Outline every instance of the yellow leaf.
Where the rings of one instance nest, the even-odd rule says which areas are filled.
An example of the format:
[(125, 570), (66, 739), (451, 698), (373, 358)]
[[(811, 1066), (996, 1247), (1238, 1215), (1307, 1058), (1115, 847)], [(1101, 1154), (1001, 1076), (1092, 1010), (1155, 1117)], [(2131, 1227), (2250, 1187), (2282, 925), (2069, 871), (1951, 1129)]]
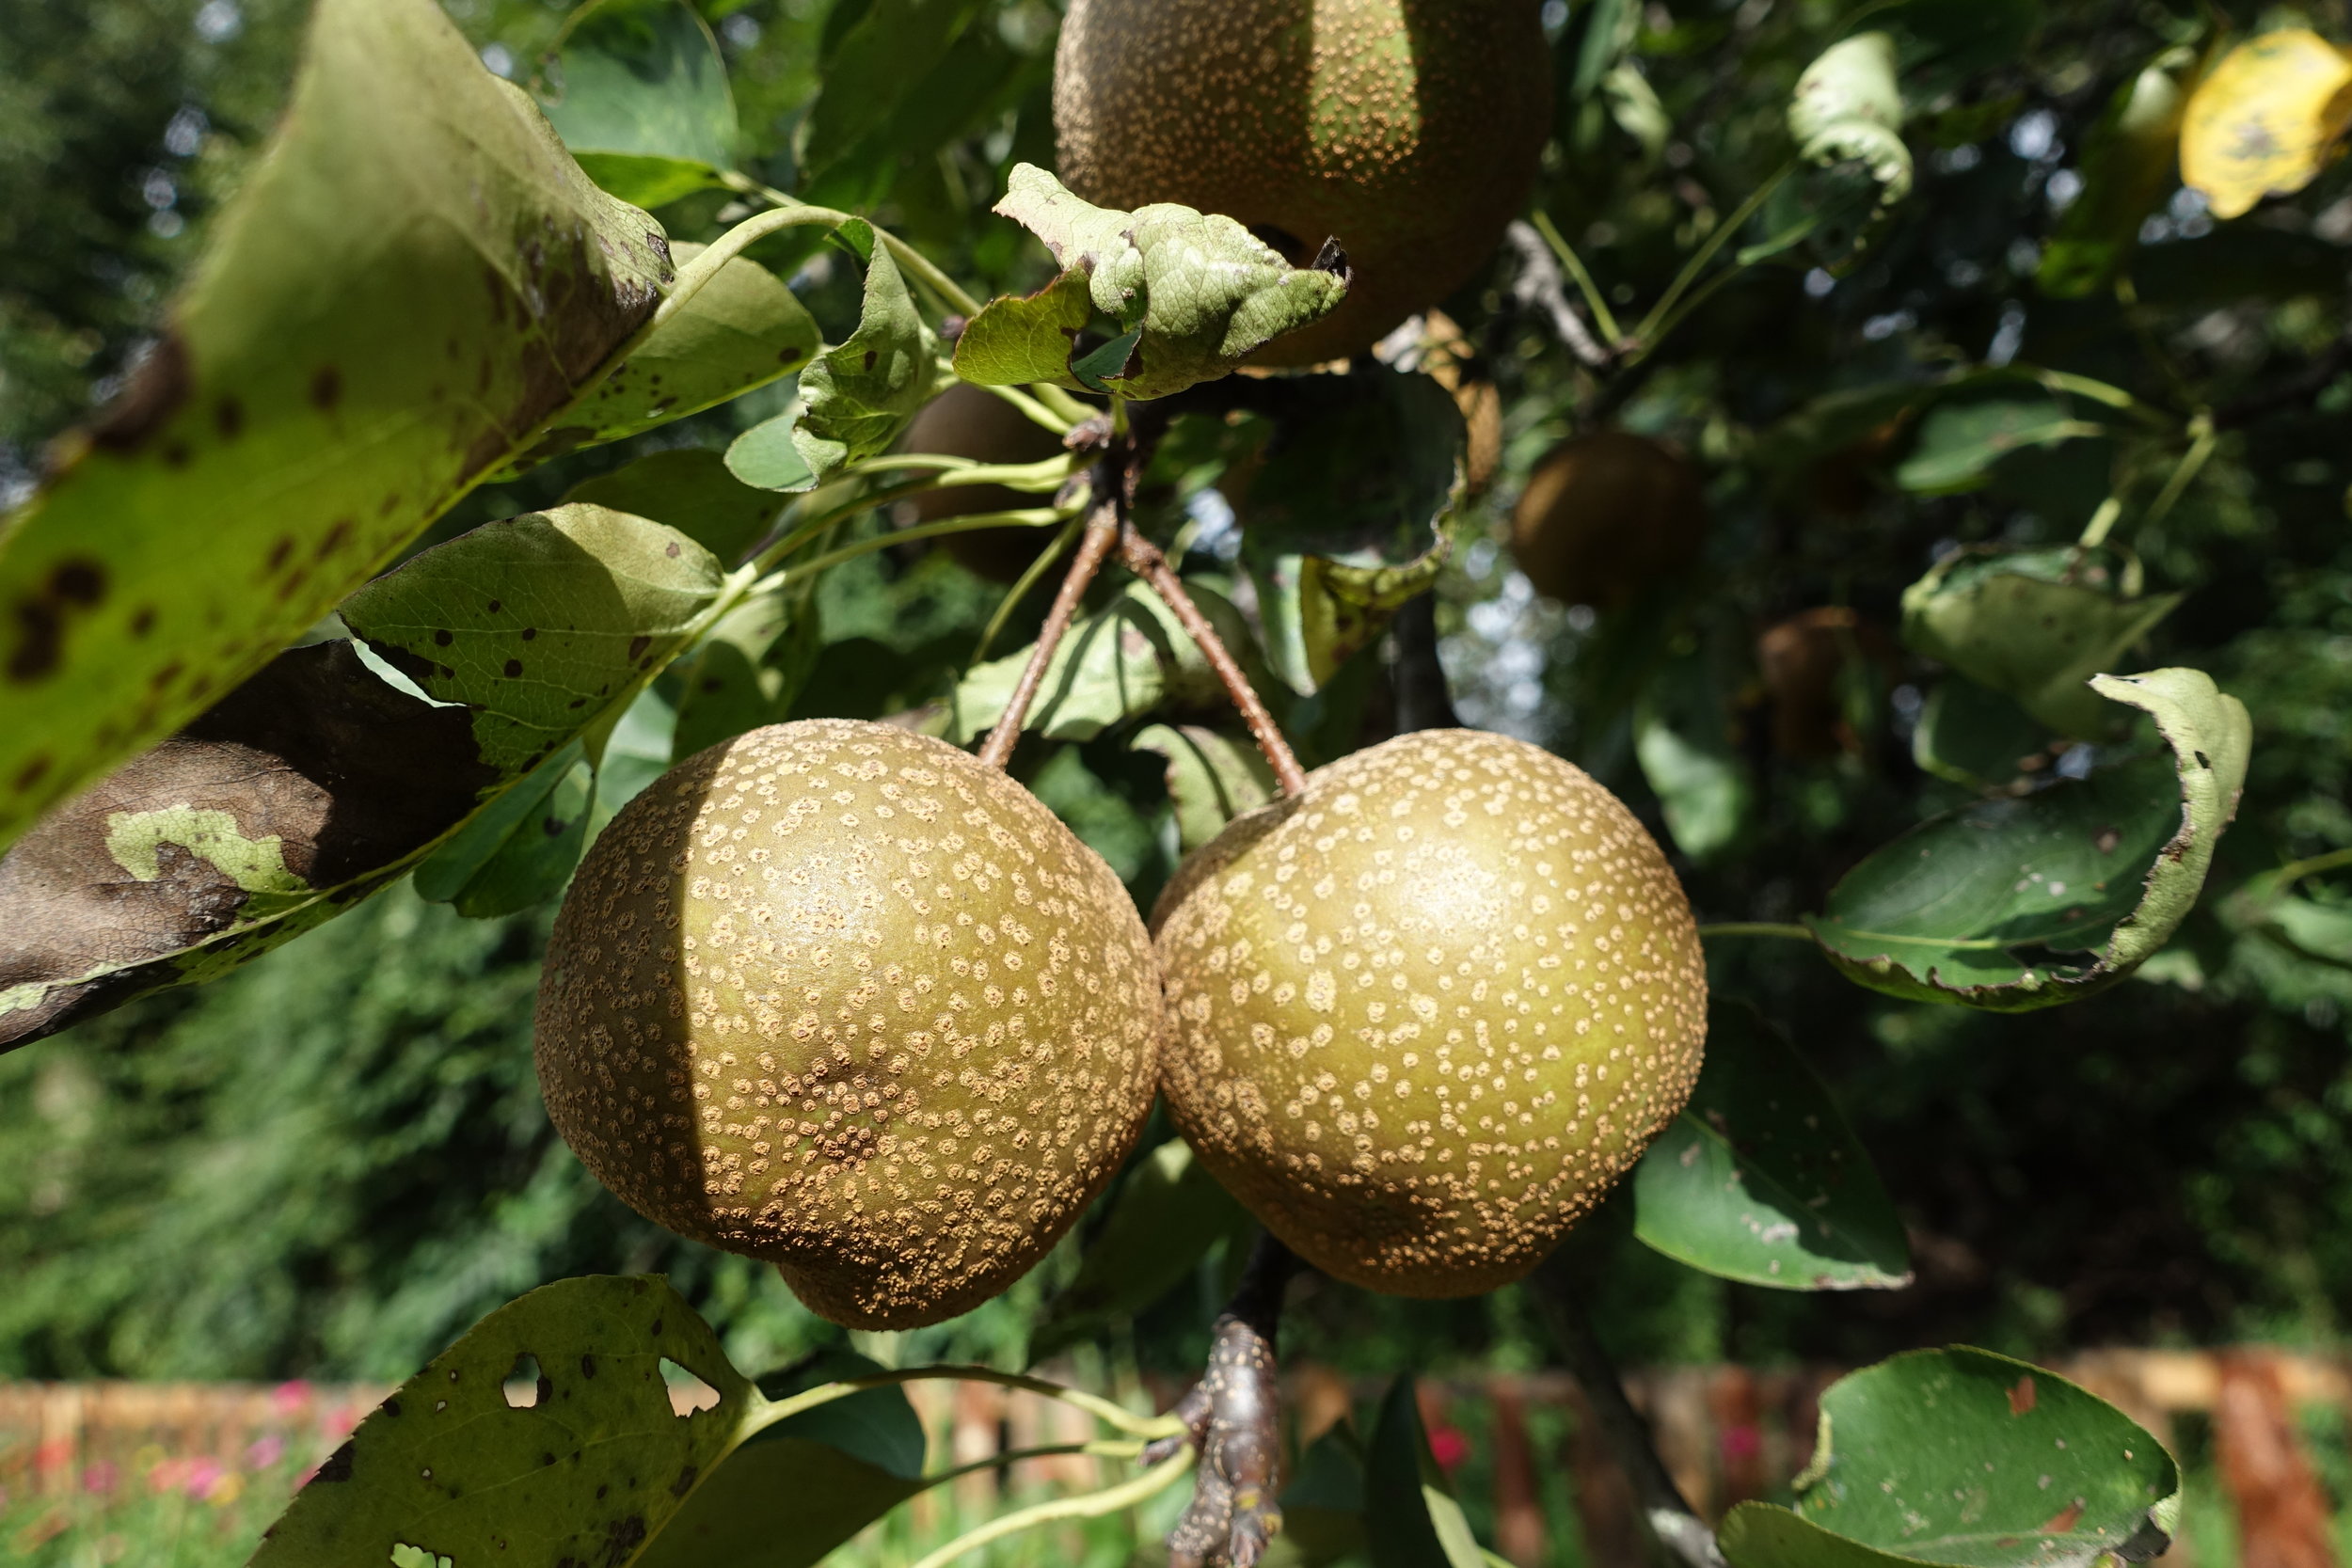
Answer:
[(2352, 55), (2307, 29), (2285, 29), (2264, 34), (2233, 48), (2194, 91), (2186, 110), (2180, 145), (2183, 183), (2205, 195), (2214, 216), (2226, 219), (2243, 214), (2266, 196), (2291, 194), (2311, 182), (2335, 150), (2335, 144), (2352, 119)]

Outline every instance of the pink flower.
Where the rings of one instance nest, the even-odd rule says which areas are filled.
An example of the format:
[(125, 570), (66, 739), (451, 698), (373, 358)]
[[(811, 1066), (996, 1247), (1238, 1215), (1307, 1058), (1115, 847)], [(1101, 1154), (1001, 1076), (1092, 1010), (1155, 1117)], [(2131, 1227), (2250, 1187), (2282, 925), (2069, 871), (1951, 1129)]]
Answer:
[(1470, 1443), (1463, 1433), (1449, 1424), (1440, 1424), (1429, 1428), (1428, 1436), (1431, 1452), (1440, 1468), (1450, 1473), (1460, 1465), (1470, 1452)]
[(280, 1435), (272, 1433), (263, 1436), (250, 1445), (245, 1453), (247, 1467), (258, 1470), (269, 1469), (282, 1459), (286, 1448), (285, 1439)]
[(190, 1461), (182, 1479), (182, 1489), (187, 1496), (200, 1499), (208, 1496), (226, 1474), (226, 1469), (218, 1460), (206, 1456)]
[(314, 1396), (312, 1386), (304, 1380), (292, 1380), (280, 1384), (273, 1389), (270, 1396), (273, 1407), (281, 1418), (290, 1416), (309, 1403)]
[(1761, 1450), (1761, 1433), (1754, 1425), (1736, 1425), (1724, 1428), (1720, 1435), (1723, 1454), (1728, 1459), (1743, 1460), (1755, 1458)]
[(117, 1468), (113, 1464), (102, 1461), (86, 1467), (81, 1475), (82, 1488), (87, 1493), (103, 1496), (110, 1493), (115, 1489), (119, 1478)]

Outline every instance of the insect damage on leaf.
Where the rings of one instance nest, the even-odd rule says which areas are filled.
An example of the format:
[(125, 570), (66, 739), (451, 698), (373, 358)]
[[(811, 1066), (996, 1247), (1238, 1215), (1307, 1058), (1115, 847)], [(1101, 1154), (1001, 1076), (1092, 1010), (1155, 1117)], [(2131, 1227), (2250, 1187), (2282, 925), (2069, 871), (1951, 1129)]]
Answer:
[(114, 409), (59, 447), (45, 485), (0, 531), (0, 846), (27, 829), (40, 812), (179, 727), (255, 671), (371, 575), (585, 385), (653, 311), (673, 272), (660, 225), (588, 183), (525, 94), (490, 74), (432, 0), (320, 0), (283, 130), (231, 202), (158, 344)]
[[(993, 210), (1021, 223), (1043, 240), (1064, 270), (1034, 296), (995, 300), (974, 318), (957, 346), (956, 369), (965, 379), (988, 386), (1041, 382), (1140, 399), (1159, 398), (1231, 372), (1251, 350), (1330, 313), (1345, 294), (1350, 277), (1345, 254), (1329, 241), (1309, 267), (1295, 267), (1235, 219), (1170, 203), (1149, 204), (1128, 213), (1096, 207), (1071, 194), (1050, 174), (1025, 163), (1012, 169), (1006, 197)], [(1098, 312), (1118, 328), (1107, 343), (1089, 349), (1081, 336)]]
[(2352, 116), (2352, 53), (2306, 29), (2291, 28), (2265, 33), (2233, 48), (2190, 95), (2181, 133), (2180, 158), (2183, 183), (2205, 196), (2215, 217), (2228, 219), (2244, 214), (2267, 196), (2284, 196), (2304, 188), (2327, 166)]
[(178, 734), (56, 810), (0, 860), (0, 1049), (29, 1042), (142, 993), (247, 958), (327, 918), (469, 813), (496, 774), (477, 758), (465, 709), (429, 705), (392, 688), (362, 665), (352, 643), (333, 641), (288, 651)]

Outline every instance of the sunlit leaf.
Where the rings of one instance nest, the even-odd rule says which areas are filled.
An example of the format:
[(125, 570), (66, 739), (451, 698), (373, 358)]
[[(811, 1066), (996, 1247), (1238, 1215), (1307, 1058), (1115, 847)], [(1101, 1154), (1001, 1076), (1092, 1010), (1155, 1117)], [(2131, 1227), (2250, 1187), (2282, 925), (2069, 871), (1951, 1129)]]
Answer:
[(818, 482), (830, 478), (844, 465), (885, 451), (946, 379), (938, 339), (919, 314), (898, 269), (868, 223), (852, 218), (836, 232), (866, 266), (862, 311), (857, 330), (844, 344), (822, 352), (801, 376), (804, 406), (791, 433), (798, 455)]
[(40, 810), (183, 724), (294, 640), (564, 404), (650, 314), (672, 273), (659, 226), (588, 183), (524, 94), (489, 74), (433, 0), (320, 0), (283, 131), (219, 219), (195, 281), (124, 396), (96, 425), (64, 444), (48, 483), (0, 530), (0, 845), (16, 837)]
[(1731, 846), (1748, 824), (1756, 795), (1750, 768), (1733, 742), (1728, 696), (1705, 649), (1662, 663), (1645, 685), (1634, 714), (1634, 752), (1645, 782), (1658, 796), (1674, 846), (1695, 862), (1706, 863)]
[(2199, 671), (2172, 669), (2129, 677), (2101, 675), (2092, 683), (2103, 695), (2150, 713), (2171, 752), (2107, 767), (2026, 797), (1986, 800), (1923, 824), (1864, 860), (1833, 889), (1823, 914), (1806, 920), (1822, 950), (1850, 979), (1890, 994), (2014, 1012), (2058, 1005), (2102, 990), (2131, 973), (2167, 942), (2196, 901), (2220, 833), (2234, 814), (2251, 742), (2247, 709)]
[(739, 562), (772, 528), (781, 505), (776, 497), (736, 479), (720, 452), (691, 447), (652, 453), (629, 465), (576, 485), (563, 497), (563, 504), (586, 503), (661, 523), (691, 538), (725, 565)]
[[(783, 377), (806, 364), (821, 342), (818, 325), (787, 286), (760, 264), (740, 256), (734, 257), (597, 388), (508, 467), (516, 473), (583, 446), (606, 443), (686, 417)], [(674, 251), (680, 263), (700, 253), (701, 245), (680, 244)]]
[[(544, 1287), (491, 1314), (389, 1397), (321, 1466), (255, 1552), (254, 1568), (379, 1563), (403, 1544), (467, 1563), (498, 1560), (626, 1563), (675, 1515), (702, 1475), (732, 1448), (755, 1391), (728, 1362), (710, 1329), (660, 1277), (583, 1277)], [(716, 1406), (682, 1416), (674, 1411), (664, 1364), (679, 1367), (717, 1393)], [(531, 1405), (512, 1405), (504, 1386), (519, 1368), (534, 1367), (539, 1380)]]
[(1899, 1289), (1912, 1279), (1903, 1226), (1867, 1153), (1847, 1125), (1829, 1090), (1781, 1035), (1743, 1004), (1717, 1002), (1710, 1006), (1704, 1067), (1690, 1102), (1637, 1164), (1632, 1182), (1638, 1238), (1666, 1255), (1718, 1276), (1788, 1290)]
[(2267, 197), (2289, 195), (2308, 185), (2331, 158), (2352, 117), (2352, 53), (2306, 29), (2286, 28), (2262, 34), (2233, 47), (2190, 94), (2179, 140), (2183, 182), (2204, 195), (2216, 217), (2238, 216)]
[(619, 709), (683, 644), (719, 592), (722, 572), (710, 552), (673, 529), (594, 506), (572, 505), (484, 526), (422, 554), (349, 599), (342, 611), (345, 622), (435, 699), (468, 704), (483, 760), (504, 772), (525, 772), (604, 713)]
[(2140, 1561), (2163, 1552), (2177, 1502), (2179, 1472), (2160, 1443), (2114, 1407), (2042, 1368), (1977, 1349), (1956, 1347), (1903, 1354), (1837, 1381), (1820, 1398), (1820, 1429), (1813, 1462), (1798, 1480), (1796, 1510), (1750, 1501), (1732, 1510), (1718, 1536), (1731, 1568), (1858, 1568), (1921, 1562), (1978, 1568), (2086, 1568), (2107, 1553)]
[[(1336, 308), (1347, 286), (1343, 260), (1297, 269), (1232, 218), (1163, 202), (1127, 213), (1095, 207), (1070, 194), (1047, 172), (1025, 163), (1012, 169), (1009, 192), (993, 210), (1021, 223), (1043, 240), (1064, 270), (1039, 296), (996, 301), (975, 317), (958, 345), (955, 368), (965, 379), (987, 386), (1039, 381), (1136, 398), (1159, 398), (1232, 372), (1247, 355), (1280, 334), (1317, 321)], [(1107, 348), (1083, 355), (1072, 335), (1097, 312), (1110, 319), (1120, 334)]]

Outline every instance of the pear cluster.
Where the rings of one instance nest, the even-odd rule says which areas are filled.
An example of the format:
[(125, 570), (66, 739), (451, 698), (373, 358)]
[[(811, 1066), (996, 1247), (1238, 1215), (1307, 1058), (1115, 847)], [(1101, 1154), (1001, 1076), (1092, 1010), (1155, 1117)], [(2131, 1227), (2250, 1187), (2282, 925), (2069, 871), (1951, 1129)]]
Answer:
[(1625, 1171), (1684, 1102), (1700, 1065), (1706, 983), (1691, 911), (1660, 850), (1622, 804), (1574, 767), (1517, 740), (1465, 730), (1407, 735), (1316, 771), (1302, 793), (1237, 820), (1182, 869), (1158, 911), (1156, 949), (1117, 878), (1028, 792), (961, 751), (886, 724), (817, 720), (757, 730), (681, 763), (621, 813), (591, 849), (557, 922), (541, 994), (536, 1056), (551, 1118), (589, 1168), (634, 1209), (682, 1235), (772, 1262), (812, 1309), (850, 1326), (898, 1329), (943, 1320), (998, 1293), (1045, 1254), (1134, 1149), (1156, 1089), (1209, 1169), (1299, 1255), (1337, 1277), (1400, 1295), (1459, 1296), (1516, 1279)]

